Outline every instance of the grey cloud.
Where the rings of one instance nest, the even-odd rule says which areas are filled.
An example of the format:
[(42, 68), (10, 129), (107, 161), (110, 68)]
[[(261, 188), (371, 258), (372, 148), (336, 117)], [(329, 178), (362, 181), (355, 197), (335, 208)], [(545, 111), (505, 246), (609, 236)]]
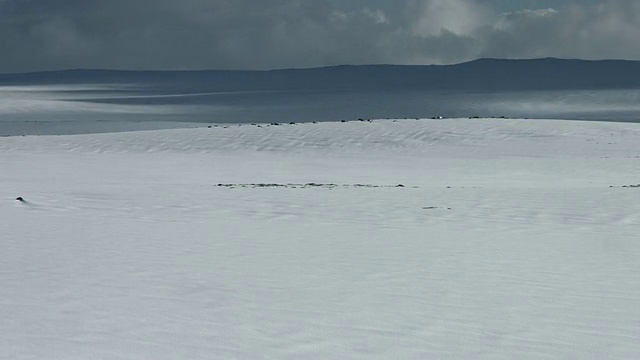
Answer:
[(552, 56), (579, 58), (617, 58), (640, 59), (640, 50), (635, 44), (640, 33), (640, 3), (632, 0), (612, 0), (602, 3), (569, 4), (551, 10), (521, 11), (503, 14), (484, 2), (473, 0), (410, 0), (394, 1), (394, 6), (344, 7), (325, 0), (82, 0), (0, 0), (0, 72), (26, 71), (67, 68), (174, 69), (259, 69), (320, 66), (342, 64), (386, 63), (413, 64), (462, 62), (480, 57), (502, 57), (515, 58)]
[(503, 27), (489, 29), (478, 36), (486, 41), (486, 46), (479, 56), (508, 57), (536, 57), (547, 56), (569, 58), (596, 59), (612, 58), (627, 59), (640, 59), (640, 49), (633, 44), (640, 35), (640, 4), (636, 1), (609, 1), (589, 6), (571, 5), (558, 9), (546, 9), (535, 11), (523, 11), (502, 15)]

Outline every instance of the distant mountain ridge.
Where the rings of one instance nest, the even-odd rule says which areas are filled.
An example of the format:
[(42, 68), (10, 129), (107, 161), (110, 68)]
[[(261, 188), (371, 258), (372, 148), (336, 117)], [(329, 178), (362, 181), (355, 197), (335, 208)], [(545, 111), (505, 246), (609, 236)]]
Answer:
[(404, 90), (459, 90), (482, 91), (521, 90), (613, 89), (640, 89), (640, 61), (611, 60), (588, 61), (547, 58), (526, 60), (482, 59), (454, 65), (350, 65), (303, 69), (289, 69), (262, 71), (201, 70), (197, 71), (138, 71), (116, 70), (89, 70), (83, 69), (11, 74), (0, 74), (0, 85), (107, 84), (130, 84), (177, 88), (186, 91), (193, 89), (213, 91), (245, 91), (325, 89), (330, 90), (377, 90), (381, 89)]

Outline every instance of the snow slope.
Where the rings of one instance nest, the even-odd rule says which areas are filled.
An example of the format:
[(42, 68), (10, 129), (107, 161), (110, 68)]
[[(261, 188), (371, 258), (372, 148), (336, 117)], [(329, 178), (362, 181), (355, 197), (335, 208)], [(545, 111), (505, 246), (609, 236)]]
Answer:
[(542, 120), (450, 119), (303, 124), (274, 126), (239, 126), (84, 135), (0, 137), (0, 319), (0, 359), (332, 359), (630, 359), (640, 357), (640, 189), (622, 186), (640, 184), (640, 124)]

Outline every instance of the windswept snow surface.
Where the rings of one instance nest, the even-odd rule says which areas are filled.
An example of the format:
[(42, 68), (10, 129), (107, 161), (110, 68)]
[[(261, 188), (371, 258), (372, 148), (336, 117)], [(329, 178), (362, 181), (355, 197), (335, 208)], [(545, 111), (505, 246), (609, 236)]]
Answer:
[(622, 186), (640, 184), (640, 124), (599, 122), (453, 119), (329, 123), (274, 126), (239, 126), (84, 135), (0, 137), (0, 241), (0, 359), (635, 359), (640, 355), (640, 189)]

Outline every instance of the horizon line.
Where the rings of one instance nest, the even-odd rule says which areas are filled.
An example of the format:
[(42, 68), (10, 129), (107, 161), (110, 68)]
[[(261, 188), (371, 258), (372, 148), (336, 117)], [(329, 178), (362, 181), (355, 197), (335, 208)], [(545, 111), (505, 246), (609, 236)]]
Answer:
[(588, 59), (549, 57), (531, 58), (500, 58), (486, 57), (457, 63), (447, 64), (403, 64), (381, 63), (357, 64), (344, 64), (309, 67), (298, 67), (263, 69), (217, 69), (213, 68), (191, 69), (133, 69), (111, 68), (65, 68), (46, 70), (40, 70), (16, 72), (0, 72), (0, 76), (34, 75), (38, 74), (89, 71), (102, 72), (112, 72), (167, 73), (212, 72), (247, 72), (262, 73), (284, 71), (297, 71), (327, 69), (345, 67), (448, 67), (457, 66), (479, 62), (486, 61), (524, 62), (543, 61), (567, 61), (596, 63), (601, 62), (621, 62), (640, 63), (640, 60), (620, 59), (611, 58), (603, 59)]

